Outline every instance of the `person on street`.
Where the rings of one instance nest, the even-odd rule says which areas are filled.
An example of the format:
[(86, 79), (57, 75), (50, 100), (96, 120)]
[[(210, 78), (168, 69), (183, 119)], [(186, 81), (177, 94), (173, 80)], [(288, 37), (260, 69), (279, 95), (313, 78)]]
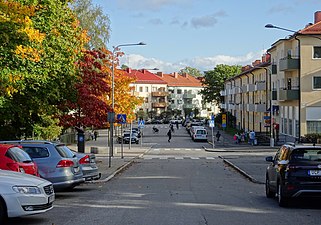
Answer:
[(171, 129), (169, 129), (169, 131), (167, 133), (168, 138), (168, 142), (170, 142), (172, 135)]
[(176, 128), (179, 129), (179, 124), (177, 120), (176, 123)]
[(172, 123), (171, 122), (170, 127), (171, 132), (174, 132), (174, 127)]
[(98, 136), (98, 132), (96, 131), (94, 131), (94, 140), (96, 141)]
[(253, 129), (252, 131), (250, 131), (249, 135), (250, 143), (253, 147), (255, 140), (255, 133)]
[(221, 135), (219, 131), (217, 131), (216, 136), (218, 142), (219, 140)]

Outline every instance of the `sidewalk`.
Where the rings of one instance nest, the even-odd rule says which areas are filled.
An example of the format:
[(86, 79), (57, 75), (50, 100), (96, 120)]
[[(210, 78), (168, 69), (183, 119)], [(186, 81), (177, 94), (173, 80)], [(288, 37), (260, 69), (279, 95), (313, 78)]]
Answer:
[[(139, 157), (149, 150), (151, 146), (142, 145), (138, 144), (132, 144), (130, 150), (128, 144), (123, 144), (123, 151), (119, 145), (114, 144), (114, 153), (112, 157), (109, 157), (108, 136), (106, 130), (99, 130), (99, 135), (96, 141), (92, 140), (85, 142), (85, 153), (95, 153), (96, 159), (96, 163), (98, 167), (102, 177), (98, 180), (91, 182), (94, 183), (106, 182), (113, 178), (116, 174), (121, 172), (129, 166), (130, 166), (134, 159)], [(75, 151), (79, 151), (78, 150), (77, 144), (68, 145), (69, 148)]]

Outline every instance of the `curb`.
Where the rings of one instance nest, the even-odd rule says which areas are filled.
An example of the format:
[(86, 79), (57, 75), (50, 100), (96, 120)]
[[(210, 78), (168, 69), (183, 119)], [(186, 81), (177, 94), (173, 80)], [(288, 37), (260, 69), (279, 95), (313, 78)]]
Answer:
[(215, 150), (216, 149), (209, 149), (204, 146), (202, 146), (203, 149), (208, 152), (243, 152), (247, 153), (256, 152), (263, 152), (270, 151), (275, 152), (275, 149), (268, 149), (264, 148), (260, 149), (246, 150), (233, 150), (219, 149), (219, 148)]
[(140, 158), (149, 151), (151, 147), (149, 148), (144, 152), (137, 156), (133, 158), (128, 162), (116, 169), (116, 171), (114, 172), (106, 178), (102, 180), (98, 180), (90, 181), (87, 183), (91, 183), (95, 184), (100, 183), (105, 183), (109, 181), (113, 178), (118, 174), (120, 173), (129, 167), (134, 161), (136, 159)]
[(233, 168), (246, 178), (252, 182), (258, 184), (264, 184), (266, 183), (257, 180), (243, 170), (237, 166), (233, 164), (233, 163), (221, 156), (218, 157), (222, 159), (224, 163)]

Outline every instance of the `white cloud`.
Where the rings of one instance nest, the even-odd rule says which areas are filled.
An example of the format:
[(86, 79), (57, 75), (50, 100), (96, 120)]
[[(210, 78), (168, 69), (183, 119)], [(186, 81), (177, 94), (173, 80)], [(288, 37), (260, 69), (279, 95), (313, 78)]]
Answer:
[(170, 73), (177, 72), (182, 69), (188, 66), (199, 69), (200, 71), (213, 70), (217, 64), (238, 65), (250, 65), (254, 61), (261, 58), (261, 57), (265, 51), (260, 51), (258, 52), (250, 52), (245, 55), (241, 56), (234, 56), (220, 55), (209, 57), (198, 57), (190, 59), (186, 59), (173, 63), (163, 61), (158, 59), (152, 58), (146, 58), (140, 55), (133, 54), (127, 55), (121, 58), (120, 62), (134, 69), (140, 69), (144, 68), (146, 69), (157, 68), (161, 71), (165, 73)]

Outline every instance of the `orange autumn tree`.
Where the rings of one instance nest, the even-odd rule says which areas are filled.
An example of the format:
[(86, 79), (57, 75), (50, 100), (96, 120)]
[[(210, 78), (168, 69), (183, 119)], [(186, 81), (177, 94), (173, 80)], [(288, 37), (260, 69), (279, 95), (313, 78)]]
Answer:
[(123, 74), (126, 72), (116, 69), (115, 72), (114, 93), (114, 96), (115, 114), (126, 114), (127, 116), (127, 123), (129, 123), (133, 121), (136, 117), (134, 110), (140, 105), (143, 104), (143, 99), (138, 97), (134, 96), (132, 89), (129, 85), (137, 80), (134, 78), (129, 77)]

